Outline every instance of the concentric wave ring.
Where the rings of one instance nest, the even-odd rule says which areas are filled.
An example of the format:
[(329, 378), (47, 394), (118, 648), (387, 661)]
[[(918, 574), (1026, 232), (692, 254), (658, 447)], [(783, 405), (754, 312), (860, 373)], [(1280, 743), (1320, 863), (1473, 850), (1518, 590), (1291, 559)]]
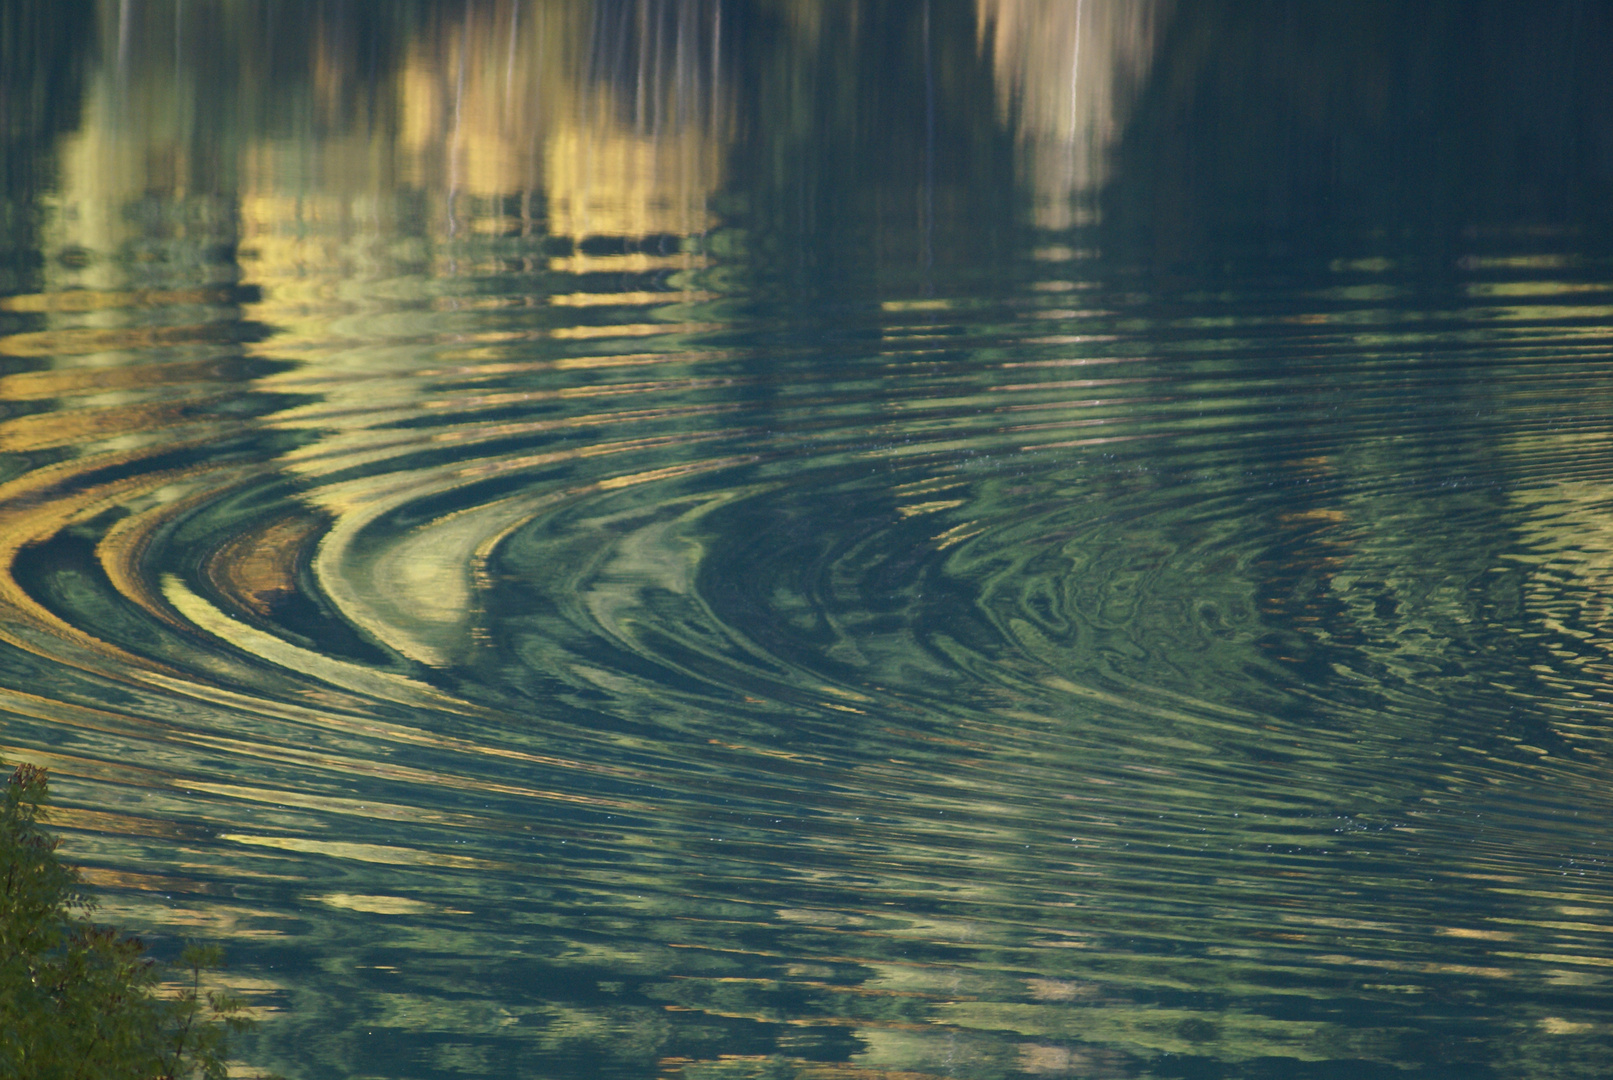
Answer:
[[(1571, 310), (1457, 304), (1443, 313), (1309, 296), (1285, 297), (1269, 320), (1217, 321), (1214, 302), (1083, 290), (1089, 306), (1070, 310), (1032, 266), (988, 307), (895, 301), (778, 350), (700, 277), (630, 282), (619, 303), (465, 306), (469, 299), (584, 295), (555, 274), (401, 277), (313, 316), (265, 281), (245, 317), (285, 331), (238, 355), (239, 332), (140, 331), (134, 397), (110, 408), (61, 374), (45, 409), (0, 427), (13, 453), (51, 454), (8, 481), (11, 744), (55, 765), (89, 864), (145, 918), (221, 921), (250, 941), (248, 970), (287, 970), (279, 991), (361, 1024), (496, 1033), (511, 1046), (596, 1054), (703, 1039), (678, 1018), (692, 1012), (731, 1048), (934, 1069), (960, 1037), (988, 1057), (1083, 1045), (1100, 1071), (1129, 1072), (1161, 1053), (1372, 1061), (1394, 1057), (1405, 984), (1469, 994), (1595, 968), (1604, 866), (1589, 827), (1577, 852), (1530, 848), (1540, 818), (1598, 805), (1606, 742), (1601, 549), (1553, 528), (1601, 511), (1594, 483), (1610, 473), (1591, 407), (1562, 404), (1596, 389), (1599, 307), (1581, 290)], [(353, 1051), (301, 1002), (279, 1031), (306, 1023), (318, 1036), (273, 1052), (328, 1064)], [(1350, 1031), (1284, 1010), (1294, 997), (1350, 1001), (1377, 1020)], [(14, 333), (8, 355), (50, 344), (85, 340), (67, 324)], [(142, 306), (138, 321), (193, 318), (179, 303)], [(1591, 884), (1541, 883), (1575, 863)], [(1418, 1023), (1463, 1025), (1434, 1008)]]

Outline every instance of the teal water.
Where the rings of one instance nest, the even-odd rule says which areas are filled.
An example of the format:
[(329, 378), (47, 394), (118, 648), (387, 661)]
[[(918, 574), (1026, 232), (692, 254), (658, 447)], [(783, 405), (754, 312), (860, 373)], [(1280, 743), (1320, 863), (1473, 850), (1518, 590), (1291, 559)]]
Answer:
[(315, 3), (22, 5), (4, 10), (5, 195), (0, 255), (0, 756), (50, 767), (62, 834), (113, 918), (170, 954), (187, 935), (220, 941), (263, 1023), (238, 1049), (242, 1076), (418, 1078), (1599, 1077), (1613, 1060), (1609, 751), (1613, 748), (1612, 129), (1606, 5), (1291, 6), (1128, 4), (473, 3), (367, 9)]

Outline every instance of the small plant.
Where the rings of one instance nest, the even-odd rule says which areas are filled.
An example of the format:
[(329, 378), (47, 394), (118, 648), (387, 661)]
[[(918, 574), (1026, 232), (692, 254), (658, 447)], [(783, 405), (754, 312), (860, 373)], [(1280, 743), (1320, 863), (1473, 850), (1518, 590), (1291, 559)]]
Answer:
[(222, 955), (217, 947), (191, 946), (181, 956), (190, 984), (176, 996), (160, 995), (161, 972), (139, 939), (89, 922), (94, 901), (83, 891), (78, 872), (58, 859), (59, 840), (45, 831), (41, 820), (50, 798), (44, 769), (24, 763), (13, 771), (0, 798), (0, 1078), (23, 1080), (219, 1080), (226, 1076), (227, 1037), (250, 1026), (240, 999), (202, 989), (202, 972), (220, 967)]
[(238, 997), (215, 991), (202, 992), (202, 972), (223, 967), (223, 955), (221, 947), (193, 945), (183, 951), (180, 962), (191, 974), (190, 986), (169, 1002), (173, 1011), (173, 1030), (160, 1080), (179, 1080), (198, 1071), (207, 1080), (221, 1080), (226, 1074), (224, 1067), (228, 1034), (243, 1032), (253, 1023), (242, 1015), (246, 1003)]

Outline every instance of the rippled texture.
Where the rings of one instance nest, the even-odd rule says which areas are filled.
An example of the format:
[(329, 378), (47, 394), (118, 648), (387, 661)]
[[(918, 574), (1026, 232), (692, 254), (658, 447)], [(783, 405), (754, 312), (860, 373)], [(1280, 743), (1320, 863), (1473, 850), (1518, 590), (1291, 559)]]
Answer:
[[(311, 61), (309, 109), (392, 117), (367, 134), (278, 128), (271, 100), (227, 183), (170, 182), (194, 165), (155, 117), (132, 129), (107, 119), (133, 98), (182, 93), (142, 68), (206, 27), (101, 9), (102, 58), (48, 194), (11, 203), (0, 319), (1, 753), (52, 769), (68, 846), (117, 919), (158, 939), (216, 935), (267, 1021), (243, 1057), (292, 1076), (972, 1077), (1601, 1075), (1613, 1051), (1608, 850), (1613, 520), (1607, 377), (1613, 262), (1592, 227), (1471, 226), (1441, 252), (1366, 231), (1217, 248), (1207, 215), (1141, 256), (1126, 192), (1163, 179), (1119, 171), (1101, 196), (1044, 169), (1078, 137), (1051, 131), (1017, 174), (1011, 156), (1072, 93), (1045, 48), (1003, 31), (1028, 17), (999, 3), (863, 15), (856, 32), (808, 5), (764, 16), (725, 4), (455, 5), (353, 39), (399, 43), (370, 106)], [(833, 174), (830, 57), (848, 39), (857, 65), (910, 57), (864, 87), (928, 102), (863, 150), (856, 179)], [(1110, 67), (1094, 65), (1116, 110), (1153, 39), (1108, 10)], [(1202, 12), (1169, 31), (1152, 71), (1182, 71), (1204, 35), (1237, 35)], [(1140, 97), (1123, 165), (1174, 99), (1156, 86)], [(744, 110), (784, 99), (823, 110), (758, 133)], [(960, 100), (1002, 159), (963, 160)], [(824, 162), (769, 188), (764, 150), (803, 165)], [(313, 33), (339, 59), (347, 23)]]

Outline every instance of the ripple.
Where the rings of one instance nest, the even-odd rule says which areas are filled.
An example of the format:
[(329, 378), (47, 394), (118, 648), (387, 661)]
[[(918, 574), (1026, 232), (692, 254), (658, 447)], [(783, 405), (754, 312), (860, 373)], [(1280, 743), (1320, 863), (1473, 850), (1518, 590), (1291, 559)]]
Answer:
[(850, 298), (830, 322), (782, 325), (744, 298), (745, 262), (681, 237), (682, 253), (552, 256), (547, 240), (471, 232), (428, 259), (377, 254), (386, 236), (309, 219), (295, 275), (246, 259), (251, 288), (12, 296), (6, 387), (4, 750), (53, 769), (71, 850), (130, 920), (227, 931), (234, 960), (280, 1012), (259, 1049), (264, 1059), (352, 1075), (371, 1029), (401, 1040), (372, 1067), (431, 1074), (424, 1049), (476, 1041), (495, 1062), (526, 1054), (639, 1072), (753, 1058), (830, 1071), (1146, 1073), (1173, 1057), (1308, 1067), (1460, 1066), (1452, 1040), (1598, 1038), (1606, 1030), (1607, 592), (1602, 282), (1481, 279), (1427, 304), (1389, 270), (1320, 271), (1289, 291), (1144, 296), (1103, 278), (1103, 266), (1019, 262), (994, 294)]

